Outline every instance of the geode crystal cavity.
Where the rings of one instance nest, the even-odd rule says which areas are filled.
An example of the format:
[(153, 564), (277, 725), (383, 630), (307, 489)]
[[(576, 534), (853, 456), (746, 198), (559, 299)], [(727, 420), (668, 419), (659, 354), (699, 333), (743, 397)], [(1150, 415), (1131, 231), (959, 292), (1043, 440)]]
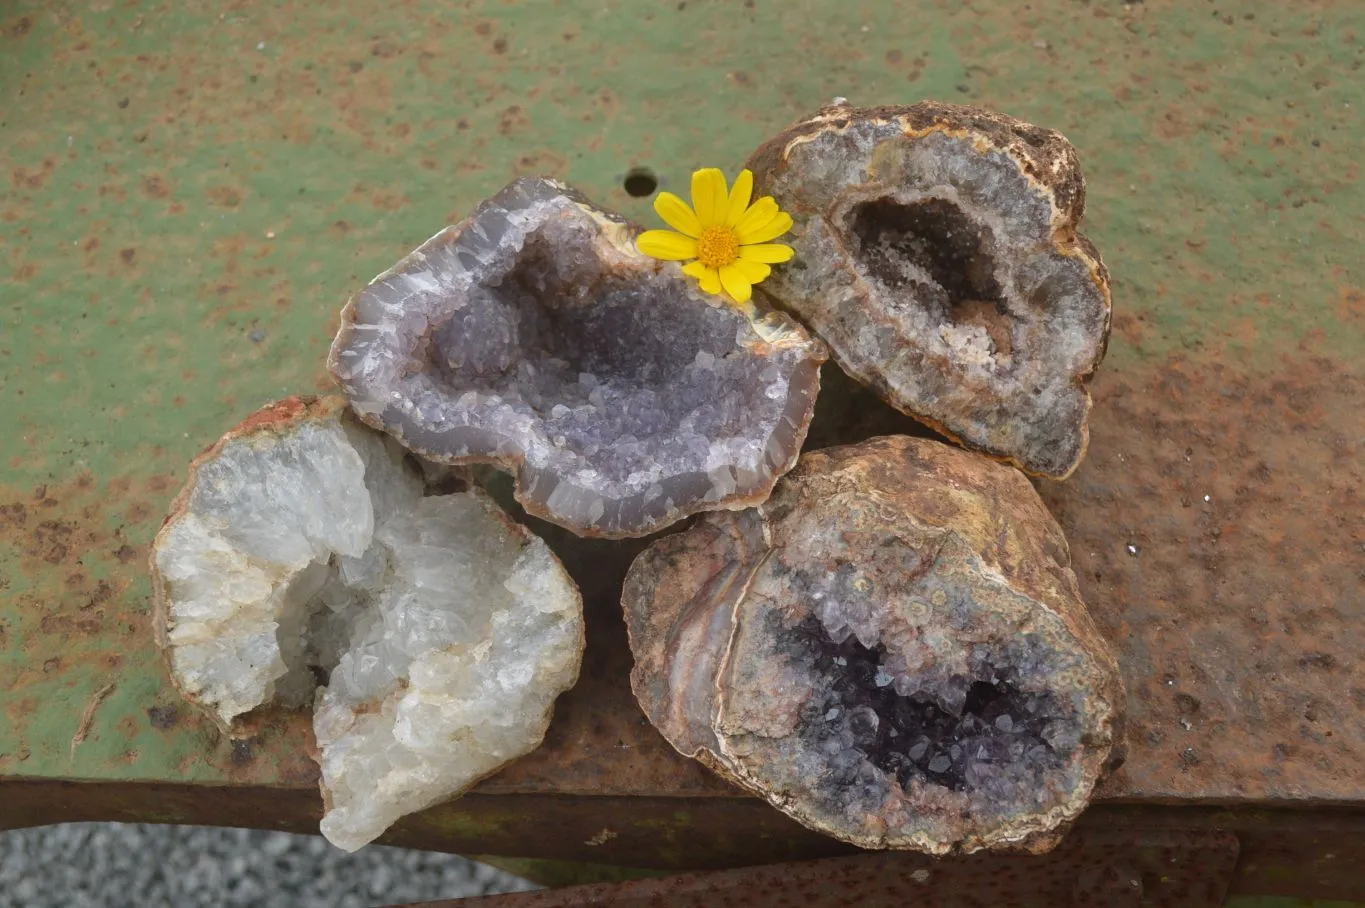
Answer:
[(830, 345), (835, 361), (853, 377), (875, 389), (887, 402), (973, 449), (1013, 463), (1031, 474), (1064, 478), (1081, 462), (1088, 439), (1089, 379), (1106, 350), (1111, 308), (1107, 273), (1094, 246), (1076, 231), (1084, 209), (1084, 185), (1074, 148), (1059, 134), (993, 112), (926, 101), (915, 106), (856, 109), (843, 104), (827, 107), (763, 145), (750, 160), (758, 192), (771, 194), (793, 217), (794, 264), (776, 271), (762, 288)]
[(324, 804), (323, 835), (348, 851), (375, 839), (398, 818), (450, 797), (542, 742), (556, 697), (577, 679), (584, 643), (581, 599), (572, 581), (548, 547), (475, 490), (427, 495), (421, 473), (399, 446), (350, 417), (340, 399), (291, 398), (258, 412), (195, 460), (188, 481), (153, 546), (154, 627), (177, 687), (231, 733), (241, 730), (241, 715), (266, 704), (313, 707)]
[(656, 542), (633, 563), (622, 594), (634, 657), (633, 688), (648, 717), (678, 750), (705, 763), (812, 828), (863, 847), (912, 849), (935, 854), (986, 849), (1046, 851), (1084, 807), (1098, 778), (1111, 763), (1120, 726), (1121, 688), (1115, 660), (1080, 601), (1064, 537), (1025, 478), (1011, 468), (931, 440), (897, 436), (807, 454), (764, 504), (739, 513), (708, 514), (689, 530)]
[(701, 510), (744, 507), (767, 497), (775, 480), (795, 463), (813, 408), (825, 348), (783, 313), (754, 318), (700, 291), (675, 264), (653, 261), (636, 252), (630, 230), (565, 187), (545, 179), (519, 179), (477, 209), (472, 217), (437, 234), (350, 300), (328, 364), (362, 419), (430, 459), (449, 464), (492, 463), (515, 472), (517, 498), (527, 511), (584, 535), (616, 538), (645, 535)]

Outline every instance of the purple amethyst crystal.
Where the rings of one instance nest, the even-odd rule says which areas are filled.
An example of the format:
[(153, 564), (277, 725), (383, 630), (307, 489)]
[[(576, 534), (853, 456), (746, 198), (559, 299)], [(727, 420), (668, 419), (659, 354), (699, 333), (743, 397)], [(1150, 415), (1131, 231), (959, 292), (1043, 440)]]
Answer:
[(429, 459), (451, 464), (493, 463), (515, 473), (517, 498), (527, 511), (587, 536), (622, 537), (646, 535), (698, 511), (744, 507), (767, 498), (775, 481), (795, 463), (814, 406), (824, 348), (785, 314), (745, 312), (699, 290), (673, 263), (656, 262), (636, 252), (631, 228), (562, 185), (543, 179), (519, 179), (479, 207), (472, 217), (437, 234), (350, 300), (328, 366), (360, 417)]

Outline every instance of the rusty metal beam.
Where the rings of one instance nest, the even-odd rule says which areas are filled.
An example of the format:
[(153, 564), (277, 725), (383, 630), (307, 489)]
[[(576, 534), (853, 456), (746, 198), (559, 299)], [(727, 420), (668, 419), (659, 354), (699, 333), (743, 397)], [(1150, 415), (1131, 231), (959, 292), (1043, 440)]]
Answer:
[[(472, 795), (401, 820), (380, 840), (383, 844), (460, 853), (537, 859), (654, 871), (715, 870), (856, 855), (859, 850), (809, 831), (756, 799), (703, 797)], [(1317, 808), (1221, 808), (1107, 803), (1085, 813), (1063, 845), (1063, 855), (1094, 854), (1123, 841), (1213, 842), (1226, 833), (1238, 841), (1241, 856), (1225, 875), (1229, 893), (1365, 901), (1365, 812)], [(304, 787), (214, 786), (161, 783), (84, 783), (50, 780), (10, 780), (0, 815), (0, 828), (89, 820), (240, 826), (306, 833), (315, 831), (322, 809), (312, 790)], [(942, 862), (922, 855), (902, 855), (909, 868), (978, 867), (985, 876), (995, 872), (997, 856), (979, 855)], [(999, 868), (1015, 867), (1016, 858), (1007, 856)]]
[(998, 905), (1093, 908), (1221, 908), (1238, 851), (1236, 836), (1218, 832), (1188, 833), (1148, 832), (1144, 833), (1099, 833), (1067, 843), (1048, 855), (930, 861), (903, 854), (876, 854), (619, 883), (589, 885), (508, 895), (424, 903), (427, 908), (567, 908), (603, 905), (632, 908), (666, 905), (678, 908), (718, 908), (761, 905), (830, 908), (855, 905), (865, 908), (899, 908), (904, 905), (929, 904), (942, 908)]

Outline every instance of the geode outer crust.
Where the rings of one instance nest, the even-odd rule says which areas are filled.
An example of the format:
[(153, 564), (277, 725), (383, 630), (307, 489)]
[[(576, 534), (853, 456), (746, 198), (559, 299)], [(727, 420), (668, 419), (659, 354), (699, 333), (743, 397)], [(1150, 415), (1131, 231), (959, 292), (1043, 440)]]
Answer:
[(813, 410), (825, 348), (784, 313), (749, 314), (701, 292), (675, 265), (648, 259), (635, 250), (632, 230), (618, 218), (594, 208), (576, 192), (551, 180), (523, 178), (513, 182), (464, 221), (437, 234), (347, 302), (328, 365), (360, 417), (429, 459), (448, 464), (490, 463), (514, 472), (517, 499), (528, 512), (587, 536), (614, 538), (648, 535), (700, 510), (746, 507), (767, 497), (775, 480), (794, 465)]
[(1064, 479), (1080, 464), (1088, 441), (1089, 379), (1106, 351), (1111, 309), (1108, 274), (1095, 247), (1075, 230), (1084, 210), (1084, 184), (1075, 150), (1061, 134), (986, 110), (931, 102), (905, 107), (828, 106), (763, 145), (749, 160), (757, 192), (771, 194), (796, 222), (788, 241), (796, 250), (795, 265), (776, 270), (760, 289), (799, 317), (831, 347), (836, 363), (893, 405), (974, 450), (1012, 463), (1032, 474)]
[(807, 454), (764, 504), (743, 512), (705, 515), (691, 529), (656, 542), (634, 562), (622, 594), (635, 664), (631, 684), (647, 716), (674, 746), (816, 830), (863, 847), (910, 849), (936, 854), (996, 848), (1044, 852), (1086, 805), (1097, 779), (1119, 760), (1122, 690), (1114, 657), (1081, 603), (1064, 536), (1024, 477), (1012, 469), (931, 440), (888, 437)]

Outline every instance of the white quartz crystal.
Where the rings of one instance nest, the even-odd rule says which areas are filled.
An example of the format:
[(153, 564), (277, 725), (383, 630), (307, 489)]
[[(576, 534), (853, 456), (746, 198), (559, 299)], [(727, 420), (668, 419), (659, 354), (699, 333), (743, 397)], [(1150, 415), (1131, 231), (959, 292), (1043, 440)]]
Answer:
[(435, 804), (536, 747), (544, 736), (555, 697), (576, 681), (583, 643), (580, 599), (570, 580), (543, 542), (506, 524), (483, 497), (463, 494), (422, 499), (413, 510), (380, 523), (375, 544), (387, 550), (391, 570), (386, 585), (358, 610), (349, 645), (318, 700), (314, 718), (328, 810), (320, 826), (324, 836), (349, 851), (371, 841), (399, 817)]
[(373, 840), (400, 817), (451, 797), (541, 743), (556, 699), (577, 677), (584, 642), (581, 598), (562, 566), (541, 540), (510, 520), (481, 492), (424, 497), (423, 475), (405, 462), (397, 444), (325, 408), (306, 419), (233, 435), (199, 462), (184, 496), (153, 547), (158, 633), (180, 689), (232, 731), (238, 716), (269, 702), (315, 707), (314, 717), (326, 810), (320, 829), (331, 842), (352, 851)]

